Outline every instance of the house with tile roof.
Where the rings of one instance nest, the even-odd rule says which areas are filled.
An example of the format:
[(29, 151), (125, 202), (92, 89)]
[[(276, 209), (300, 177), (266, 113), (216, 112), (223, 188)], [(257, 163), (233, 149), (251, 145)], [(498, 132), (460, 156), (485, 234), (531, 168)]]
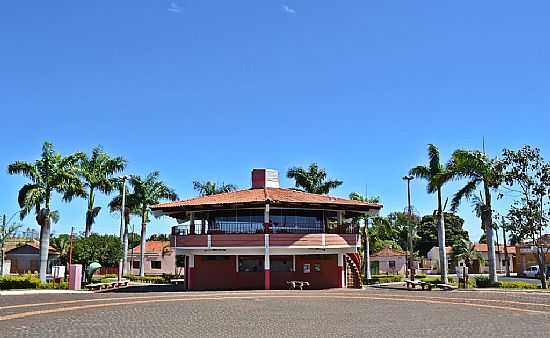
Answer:
[[(144, 264), (144, 272), (148, 275), (160, 275), (165, 274), (176, 275), (180, 274), (176, 266), (176, 256), (175, 251), (171, 246), (169, 241), (146, 241), (145, 245)], [(139, 275), (140, 269), (140, 260), (141, 248), (139, 244), (137, 246), (128, 250), (128, 262), (127, 271), (135, 275)]]
[(406, 253), (400, 250), (391, 248), (390, 246), (385, 246), (383, 249), (377, 252), (370, 255), (371, 274), (375, 275), (378, 274), (405, 274), (407, 265)]
[[(5, 255), (5, 260), (9, 262), (10, 269), (9, 273), (14, 274), (33, 273), (39, 271), (40, 263), (40, 243), (36, 240), (20, 239), (14, 239), (6, 244)], [(50, 246), (49, 248), (47, 272), (51, 273), (51, 267), (55, 265), (59, 257), (59, 252)]]
[(360, 286), (360, 258), (357, 252), (360, 242), (358, 236), (358, 225), (351, 222), (354, 218), (367, 214), (376, 215), (383, 205), (311, 193), (279, 187), (278, 171), (266, 169), (253, 169), (252, 174), (252, 188), (151, 206), (154, 214), (168, 216), (188, 225), (172, 227), (171, 246), (177, 254), (184, 256), (186, 274), (186, 287), (191, 290), (286, 289), (289, 281), (309, 282), (311, 287), (317, 289), (353, 286)]
[[(475, 274), (484, 273), (488, 273), (488, 266), (486, 262), (488, 261), (488, 246), (484, 243), (474, 243), (474, 248), (480, 255), (482, 259), (475, 259), (471, 262), (470, 273)], [(506, 271), (505, 249), (504, 245), (495, 245), (496, 261), (496, 266), (497, 272), (502, 273)], [(428, 259), (430, 259), (432, 263), (432, 272), (438, 273), (439, 269), (439, 254), (438, 247), (433, 247), (428, 253)], [(515, 264), (516, 266), (516, 247), (509, 245), (506, 248), (510, 262), (510, 272), (516, 271)], [(452, 257), (453, 252), (452, 247), (446, 247), (447, 256), (449, 267), (449, 271), (454, 271), (455, 268), (452, 263), (453, 255)]]

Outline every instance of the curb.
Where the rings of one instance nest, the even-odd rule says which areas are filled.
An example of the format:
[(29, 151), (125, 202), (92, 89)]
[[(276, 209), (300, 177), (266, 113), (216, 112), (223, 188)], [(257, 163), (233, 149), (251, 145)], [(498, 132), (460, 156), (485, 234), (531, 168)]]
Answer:
[(82, 290), (84, 291), (72, 290), (52, 290), (44, 289), (46, 290), (40, 289), (30, 289), (28, 290), (12, 290), (0, 291), (0, 296), (6, 296), (29, 295), (52, 294), (89, 294), (94, 292)]

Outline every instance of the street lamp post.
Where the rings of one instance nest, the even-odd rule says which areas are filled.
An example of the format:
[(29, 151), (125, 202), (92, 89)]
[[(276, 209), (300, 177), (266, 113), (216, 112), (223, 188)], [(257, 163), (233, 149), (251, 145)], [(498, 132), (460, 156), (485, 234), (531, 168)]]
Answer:
[(408, 252), (409, 250), (407, 266), (408, 264), (408, 273), (410, 273), (409, 277), (412, 281), (414, 279), (414, 275), (412, 273), (412, 261), (413, 245), (412, 236), (413, 238), (411, 222), (412, 214), (411, 200), (410, 183), (415, 177), (411, 175), (403, 176), (403, 180), (407, 181), (407, 189), (408, 205), (407, 209), (408, 219)]

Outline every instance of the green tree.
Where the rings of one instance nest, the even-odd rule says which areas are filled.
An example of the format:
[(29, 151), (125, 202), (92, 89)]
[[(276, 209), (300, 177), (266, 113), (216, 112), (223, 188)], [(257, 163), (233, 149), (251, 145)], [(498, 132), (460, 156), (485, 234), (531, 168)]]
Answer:
[(70, 235), (66, 234), (61, 234), (57, 236), (52, 236), (50, 240), (50, 245), (59, 252), (59, 263), (62, 265), (66, 265), (68, 261), (70, 245)]
[(121, 157), (112, 157), (103, 150), (100, 146), (95, 146), (92, 151), (91, 156), (84, 155), (80, 164), (80, 172), (86, 192), (87, 201), (87, 205), (85, 229), (85, 237), (89, 236), (96, 218), (102, 208), (95, 205), (95, 195), (97, 191), (107, 195), (111, 193), (114, 188), (115, 181), (113, 179), (113, 175), (123, 171), (126, 166), (126, 160)]
[(214, 195), (217, 194), (230, 192), (238, 190), (236, 186), (231, 184), (218, 184), (217, 182), (207, 181), (205, 182), (193, 181), (193, 186), (194, 190), (198, 192), (202, 196)]
[(460, 260), (464, 260), (465, 263), (468, 268), (471, 268), (472, 261), (477, 260), (483, 263), (483, 258), (481, 254), (475, 249), (475, 244), (468, 241), (464, 239), (458, 239), (452, 244), (453, 252), (453, 259), (456, 263)]
[[(365, 278), (368, 280), (371, 278), (370, 273), (370, 252), (369, 231), (368, 226), (369, 220), (367, 215), (361, 217), (365, 226), (360, 228), (360, 235), (362, 239), (362, 248), (364, 265), (363, 270), (365, 274)], [(371, 197), (363, 196), (357, 192), (353, 192), (349, 194), (349, 199), (369, 203), (379, 203), (379, 197)], [(354, 220), (358, 222), (358, 219)]]
[[(447, 262), (445, 246), (446, 241), (445, 238), (446, 233), (445, 226), (444, 208), (442, 198), (442, 186), (451, 179), (451, 175), (448, 172), (446, 166), (441, 163), (440, 158), (440, 153), (437, 147), (432, 144), (428, 144), (428, 157), (429, 161), (427, 165), (422, 166), (418, 166), (410, 170), (410, 175), (426, 180), (428, 182), (427, 186), (427, 190), (429, 194), (437, 193), (437, 207), (436, 214), (438, 222), (437, 232), (439, 252), (439, 256), (442, 262)], [(448, 284), (448, 271), (447, 264), (441, 264), (440, 272), (442, 281), (444, 284)]]
[(318, 167), (317, 163), (313, 163), (306, 169), (299, 167), (294, 167), (289, 169), (287, 173), (287, 177), (295, 180), (295, 186), (304, 190), (305, 192), (319, 194), (328, 194), (330, 190), (334, 189), (340, 186), (344, 182), (337, 180), (327, 180), (327, 174), (325, 170)]
[[(415, 248), (421, 256), (426, 256), (429, 250), (435, 246), (439, 246), (438, 240), (437, 215), (427, 215), (422, 217), (418, 226), (417, 231), (418, 239)], [(469, 234), (464, 228), (464, 220), (456, 214), (448, 212), (444, 212), (445, 232), (445, 237), (446, 241), (445, 246), (448, 246), (457, 241), (462, 239), (469, 240)]]
[(149, 237), (148, 241), (169, 241), (170, 239), (169, 235), (165, 234), (154, 234)]
[(45, 282), (47, 269), (49, 241), (50, 235), (50, 225), (52, 218), (51, 206), (52, 196), (54, 192), (64, 194), (64, 200), (67, 201), (73, 196), (85, 196), (85, 191), (79, 179), (79, 175), (78, 164), (82, 157), (82, 153), (76, 153), (65, 157), (56, 152), (51, 143), (45, 142), (42, 148), (42, 153), (40, 158), (33, 163), (22, 161), (16, 161), (8, 166), (8, 174), (19, 174), (28, 178), (30, 182), (24, 185), (19, 191), (18, 198), (18, 202), (21, 209), (20, 215), (22, 219), (27, 215), (34, 210), (36, 214), (36, 219), (41, 228), (40, 241), (40, 277), (41, 281)]
[(4, 275), (4, 264), (5, 260), (4, 253), (4, 247), (7, 240), (15, 235), (15, 234), (21, 226), (21, 225), (14, 222), (13, 218), (16, 214), (9, 218), (8, 220), (5, 214), (2, 217), (2, 222), (0, 225), (0, 277)]
[(545, 204), (544, 200), (548, 199), (548, 195), (550, 187), (550, 164), (545, 163), (539, 149), (527, 145), (518, 151), (504, 149), (502, 161), (505, 167), (504, 180), (508, 186), (517, 190), (520, 194), (521, 198), (513, 203), (510, 210), (509, 216), (512, 221), (510, 225), (512, 232), (521, 236), (530, 238), (537, 251), (536, 256), (541, 274), (541, 288), (547, 289), (545, 266), (546, 268), (545, 256), (549, 249), (545, 247), (544, 242), (539, 239), (545, 231), (548, 224), (548, 213), (545, 209)]
[(467, 180), (467, 182), (453, 197), (451, 205), (451, 210), (456, 211), (463, 199), (470, 199), (475, 196), (476, 191), (481, 187), (481, 195), (475, 207), (481, 218), (482, 227), (487, 232), (488, 252), (489, 278), (491, 283), (497, 283), (495, 248), (493, 237), (493, 221), (492, 198), (491, 193), (499, 188), (502, 182), (502, 164), (498, 161), (490, 159), (483, 153), (479, 151), (457, 150), (453, 153), (448, 169), (453, 177)]
[(81, 237), (77, 238), (74, 244), (73, 260), (75, 263), (82, 264), (86, 268), (91, 262), (97, 262), (104, 266), (116, 266), (122, 257), (122, 245), (118, 237), (114, 235), (106, 235), (92, 234), (87, 237)]
[(144, 178), (137, 176), (131, 176), (129, 183), (134, 191), (129, 196), (129, 200), (136, 204), (140, 210), (141, 224), (140, 269), (140, 276), (144, 276), (144, 260), (146, 233), (146, 228), (149, 221), (150, 210), (149, 206), (157, 204), (161, 202), (161, 200), (169, 200), (173, 201), (177, 199), (177, 196), (173, 189), (172, 189), (159, 179), (160, 173), (156, 171), (149, 174)]

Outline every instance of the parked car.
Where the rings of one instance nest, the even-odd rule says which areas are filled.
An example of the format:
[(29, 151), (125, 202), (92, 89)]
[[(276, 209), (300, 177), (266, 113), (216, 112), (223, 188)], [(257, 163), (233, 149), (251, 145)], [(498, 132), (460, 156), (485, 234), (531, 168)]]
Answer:
[(524, 271), (523, 270), (523, 275), (524, 275), (529, 278), (535, 278), (539, 276), (539, 267), (538, 265), (534, 265), (529, 267)]

